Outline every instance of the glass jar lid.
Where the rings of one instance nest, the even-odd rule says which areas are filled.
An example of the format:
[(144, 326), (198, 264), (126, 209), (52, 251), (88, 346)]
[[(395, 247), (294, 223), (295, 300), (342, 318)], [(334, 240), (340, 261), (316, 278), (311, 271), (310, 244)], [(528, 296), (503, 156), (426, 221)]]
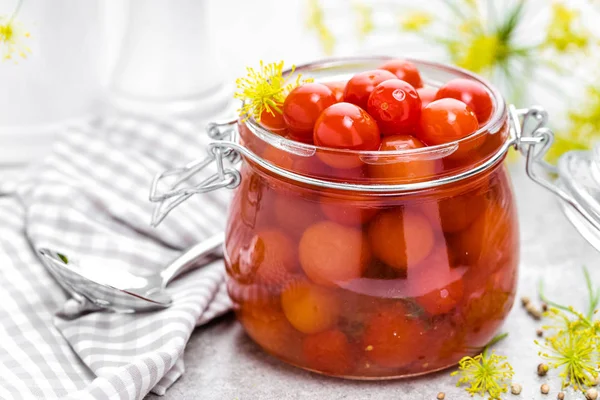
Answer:
[(545, 110), (539, 107), (517, 110), (514, 106), (510, 106), (509, 111), (511, 122), (511, 128), (514, 139), (514, 146), (526, 157), (526, 172), (531, 179), (554, 194), (560, 199), (563, 210), (568, 219), (586, 240), (600, 252), (600, 144), (595, 145), (593, 149), (566, 152), (559, 160), (557, 166), (553, 166), (544, 160), (545, 155), (552, 145), (554, 136), (553, 132), (547, 127), (548, 115)]
[(558, 180), (557, 185), (568, 194), (577, 205), (575, 206), (567, 201), (560, 201), (566, 216), (587, 241), (600, 251), (600, 144), (596, 144), (591, 150), (583, 151), (572, 151), (565, 154), (558, 161)]
[[(210, 123), (207, 134), (214, 140), (209, 145), (206, 157), (157, 174), (152, 183), (149, 200), (156, 204), (152, 218), (152, 225), (157, 226), (170, 211), (194, 195), (224, 188), (236, 188), (240, 183), (241, 177), (235, 166), (241, 160), (242, 156), (263, 168), (289, 180), (321, 188), (357, 192), (380, 193), (407, 193), (453, 183), (476, 175), (501, 162), (511, 146), (520, 151), (526, 157), (526, 172), (531, 179), (559, 197), (568, 218), (579, 231), (600, 252), (600, 144), (589, 151), (573, 151), (564, 155), (556, 166), (548, 164), (543, 158), (553, 142), (553, 133), (547, 126), (548, 114), (541, 108), (516, 109), (513, 105), (508, 107), (508, 119), (504, 101), (498, 92), (478, 77), (460, 69), (416, 60), (410, 60), (429, 73), (434, 81), (458, 75), (478, 80), (487, 87), (496, 101), (495, 114), (490, 123), (493, 127), (485, 126), (471, 136), (475, 138), (487, 129), (500, 139), (489, 156), (477, 164), (463, 170), (456, 170), (451, 174), (416, 182), (364, 184), (303, 175), (268, 162), (244, 146), (237, 128), (237, 119), (220, 123)], [(382, 58), (368, 58), (335, 59), (298, 67), (296, 71), (309, 72), (317, 78), (322, 74), (329, 76), (347, 73), (346, 68), (368, 69), (367, 66), (381, 62)], [(249, 119), (247, 125), (255, 136), (279, 149), (308, 157), (318, 150), (316, 146), (294, 143), (271, 134)], [(447, 145), (434, 146), (417, 152), (439, 152), (443, 155), (456, 149), (458, 141)], [(387, 152), (361, 152), (357, 154), (367, 165)], [(210, 166), (217, 167), (210, 170), (212, 174), (192, 185), (186, 181)], [(408, 156), (391, 152), (393, 157)], [(337, 154), (348, 151), (336, 150)], [(502, 131), (508, 134), (497, 135)]]

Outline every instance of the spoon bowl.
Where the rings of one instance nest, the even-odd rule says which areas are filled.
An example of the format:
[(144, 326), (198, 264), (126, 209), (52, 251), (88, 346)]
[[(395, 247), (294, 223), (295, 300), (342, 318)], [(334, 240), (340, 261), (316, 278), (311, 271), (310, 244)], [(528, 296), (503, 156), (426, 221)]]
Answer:
[(107, 265), (105, 261), (94, 257), (87, 257), (81, 262), (76, 262), (57, 252), (50, 249), (40, 249), (38, 253), (43, 263), (59, 284), (77, 300), (81, 302), (87, 301), (97, 307), (124, 313), (140, 312), (166, 308), (172, 304), (172, 298), (165, 290), (166, 286), (174, 279), (184, 273), (202, 266), (221, 257), (224, 234), (220, 233), (193, 246), (172, 262), (161, 272), (145, 276), (138, 276), (127, 272), (126, 264), (114, 263)]

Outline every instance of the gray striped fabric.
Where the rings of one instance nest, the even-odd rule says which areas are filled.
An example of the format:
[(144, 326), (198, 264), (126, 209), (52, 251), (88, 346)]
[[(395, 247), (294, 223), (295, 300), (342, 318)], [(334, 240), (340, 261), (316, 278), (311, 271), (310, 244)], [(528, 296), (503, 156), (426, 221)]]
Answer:
[(0, 182), (0, 366), (0, 399), (70, 398), (77, 399), (142, 399), (149, 391), (162, 395), (184, 371), (182, 353), (194, 327), (228, 311), (231, 306), (225, 288), (223, 262), (217, 262), (189, 274), (183, 279), (173, 282), (168, 289), (174, 299), (173, 307), (162, 311), (133, 315), (97, 312), (71, 319), (61, 317), (73, 304), (37, 259), (35, 250), (42, 247), (54, 249), (74, 258), (89, 255), (103, 258), (107, 262), (126, 261), (131, 273), (142, 274), (158, 270), (185, 248), (223, 229), (228, 195), (226, 191), (195, 197), (174, 212), (156, 230), (149, 226), (152, 206), (147, 199), (152, 176), (160, 170), (203, 156), (208, 139), (203, 130), (185, 121), (177, 121), (167, 124), (119, 117), (69, 129), (46, 159), (26, 173), (22, 182)]

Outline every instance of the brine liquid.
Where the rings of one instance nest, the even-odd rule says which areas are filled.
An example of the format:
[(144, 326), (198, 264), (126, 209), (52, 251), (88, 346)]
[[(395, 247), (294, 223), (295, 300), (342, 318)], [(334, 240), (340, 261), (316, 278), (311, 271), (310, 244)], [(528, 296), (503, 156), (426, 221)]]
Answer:
[(226, 260), (229, 292), (240, 321), (249, 335), (268, 352), (292, 364), (326, 374), (359, 379), (372, 379), (420, 374), (453, 365), (463, 356), (477, 353), (494, 336), (511, 308), (515, 294), (518, 258), (518, 229), (512, 192), (505, 168), (500, 165), (487, 174), (450, 186), (411, 195), (376, 194), (318, 190), (283, 181), (244, 162), (241, 185), (237, 190), (231, 207), (226, 235)]

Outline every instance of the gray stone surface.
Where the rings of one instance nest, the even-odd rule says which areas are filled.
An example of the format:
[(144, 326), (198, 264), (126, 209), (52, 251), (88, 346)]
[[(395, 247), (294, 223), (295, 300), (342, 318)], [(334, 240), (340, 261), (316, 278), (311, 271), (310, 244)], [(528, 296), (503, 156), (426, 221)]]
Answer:
[[(243, 332), (239, 325), (230, 314), (194, 332), (185, 353), (186, 373), (167, 393), (164, 400), (209, 399), (357, 399), (395, 399), (418, 400), (435, 399), (438, 392), (444, 391), (448, 400), (470, 398), (463, 390), (455, 387), (455, 379), (446, 371), (415, 379), (374, 382), (357, 382), (324, 377), (289, 366), (262, 352)], [(556, 200), (547, 192), (537, 186), (524, 175), (522, 165), (517, 164), (511, 167), (519, 210), (521, 237), (521, 259), (518, 296), (535, 297), (538, 279), (543, 278), (549, 295), (557, 300), (579, 306), (584, 304), (585, 292), (581, 270), (582, 265), (588, 266), (596, 282), (600, 285), (599, 254), (581, 238), (563, 215)], [(541, 379), (535, 373), (538, 362), (537, 347), (533, 342), (538, 324), (528, 317), (517, 302), (503, 328), (511, 336), (495, 348), (497, 352), (508, 356), (515, 370), (515, 381), (524, 385), (521, 396), (506, 395), (506, 399), (555, 399), (560, 385), (558, 378), (552, 374)], [(540, 395), (540, 385), (546, 382), (550, 383), (551, 391), (548, 396)], [(568, 391), (566, 399), (584, 399), (581, 394)], [(157, 395), (148, 398), (158, 400)]]

